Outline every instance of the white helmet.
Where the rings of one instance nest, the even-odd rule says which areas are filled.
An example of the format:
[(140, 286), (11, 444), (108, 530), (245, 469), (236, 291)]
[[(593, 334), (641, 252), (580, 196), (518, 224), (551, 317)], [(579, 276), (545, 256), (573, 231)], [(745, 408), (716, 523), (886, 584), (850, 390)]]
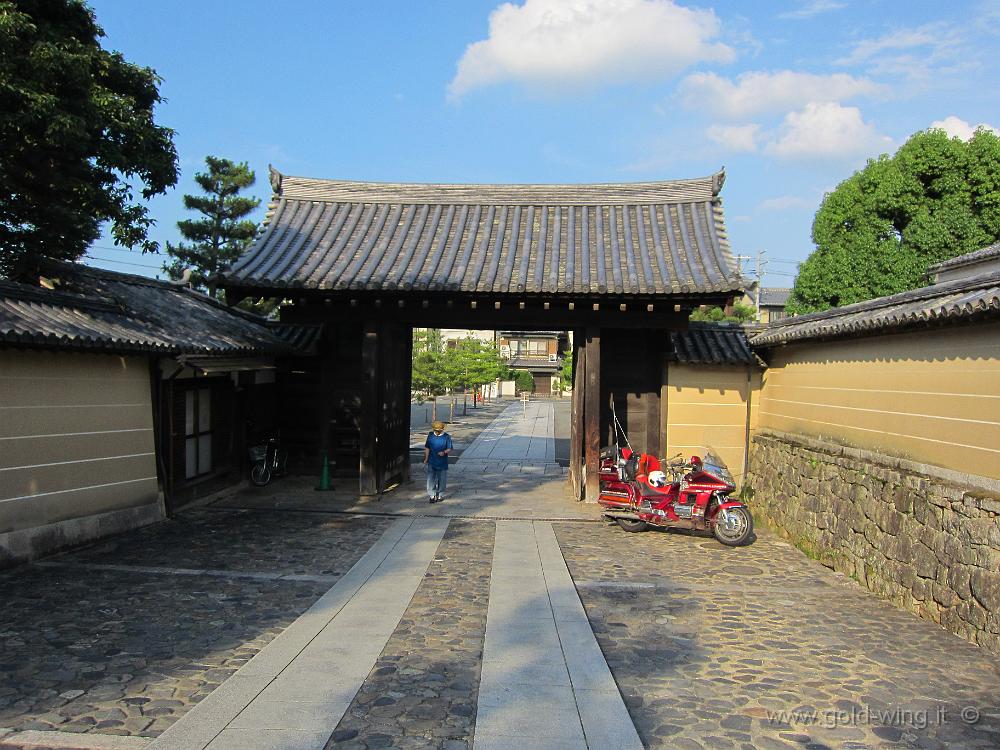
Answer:
[(648, 482), (651, 486), (659, 488), (665, 487), (667, 484), (667, 478), (664, 472), (658, 470), (651, 472), (648, 476)]

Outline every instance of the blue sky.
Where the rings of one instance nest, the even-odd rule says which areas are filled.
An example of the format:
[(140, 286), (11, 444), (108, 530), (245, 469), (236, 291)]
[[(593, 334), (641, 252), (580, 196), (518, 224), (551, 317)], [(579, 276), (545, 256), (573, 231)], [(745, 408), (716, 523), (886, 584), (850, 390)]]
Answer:
[[(938, 123), (963, 138), (979, 123), (1000, 128), (1000, 92), (994, 80), (1000, 53), (1000, 0), (939, 3), (920, 0), (793, 0), (693, 3), (658, 0), (436, 0), (432, 2), (358, 0), (265, 2), (90, 0), (110, 47), (135, 63), (152, 66), (163, 79), (158, 122), (175, 129), (182, 175), (176, 189), (151, 201), (155, 240), (177, 242), (183, 192), (195, 192), (193, 177), (207, 153), (247, 162), (257, 172), (261, 219), (269, 196), (267, 163), (288, 174), (377, 181), (454, 182), (609, 182), (697, 177), (726, 166), (727, 181), (722, 193), (733, 250), (748, 257), (767, 250), (767, 286), (790, 286), (796, 264), (811, 252), (810, 223), (823, 194), (879, 153), (894, 151), (910, 134)], [(91, 249), (94, 264), (129, 272), (154, 273), (161, 260), (115, 248), (104, 238)]]

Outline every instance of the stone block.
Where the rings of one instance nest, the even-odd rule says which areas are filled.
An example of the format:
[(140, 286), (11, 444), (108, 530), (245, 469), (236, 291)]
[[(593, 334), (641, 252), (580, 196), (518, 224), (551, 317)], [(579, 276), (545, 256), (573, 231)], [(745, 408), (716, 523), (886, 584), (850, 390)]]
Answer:
[(896, 510), (901, 513), (911, 513), (913, 505), (913, 490), (905, 486), (897, 486), (893, 494), (893, 504)]
[(914, 544), (912, 549), (914, 570), (920, 578), (934, 578), (936, 574), (938, 565), (938, 559), (932, 550), (920, 542)]
[(948, 586), (962, 599), (966, 600), (970, 598), (972, 594), (971, 589), (971, 578), (969, 570), (965, 567), (954, 563), (948, 567)]
[(976, 600), (986, 609), (992, 611), (1000, 611), (1000, 573), (995, 570), (986, 570), (977, 568), (972, 571), (970, 578), (971, 591)]

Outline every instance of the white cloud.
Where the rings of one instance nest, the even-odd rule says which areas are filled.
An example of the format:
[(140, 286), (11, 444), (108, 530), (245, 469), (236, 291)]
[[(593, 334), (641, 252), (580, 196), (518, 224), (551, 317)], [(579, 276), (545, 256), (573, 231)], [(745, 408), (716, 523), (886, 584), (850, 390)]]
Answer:
[(957, 137), (965, 141), (970, 140), (978, 128), (984, 128), (1000, 136), (1000, 129), (985, 123), (981, 123), (977, 125), (972, 125), (966, 121), (961, 119), (955, 115), (951, 115), (942, 120), (934, 121), (930, 127), (943, 130), (951, 137)]
[(951, 47), (956, 40), (955, 31), (942, 24), (928, 24), (921, 27), (897, 30), (876, 38), (865, 39), (855, 43), (854, 48), (850, 54), (835, 62), (842, 65), (856, 65), (876, 59), (886, 53), (892, 53), (908, 50), (922, 49), (936, 51), (940, 51), (944, 48)]
[(753, 152), (757, 150), (760, 127), (757, 123), (742, 125), (713, 125), (708, 128), (707, 133), (708, 138), (734, 152)]
[(779, 14), (777, 17), (781, 19), (798, 20), (808, 19), (826, 12), (842, 9), (847, 7), (847, 3), (830, 0), (807, 0), (796, 10)]
[(765, 153), (784, 158), (832, 158), (868, 154), (874, 155), (892, 147), (892, 139), (879, 135), (874, 125), (864, 121), (860, 110), (855, 107), (845, 107), (833, 102), (808, 103), (803, 110), (789, 113), (772, 139), (765, 147)]
[(812, 102), (836, 102), (859, 97), (874, 97), (884, 92), (886, 88), (866, 78), (858, 78), (844, 73), (821, 75), (785, 70), (772, 73), (756, 71), (741, 74), (735, 81), (710, 73), (696, 73), (684, 78), (679, 88), (682, 104), (689, 109), (698, 109), (721, 117), (738, 118), (757, 113), (790, 110)]
[(476, 88), (508, 81), (517, 81), (540, 86), (560, 84), (578, 86), (631, 77), (668, 77), (693, 64), (703, 61), (729, 62), (735, 57), (732, 47), (712, 40), (720, 33), (721, 24), (713, 11), (682, 7), (671, 0), (525, 0), (523, 6), (505, 2), (490, 13), (488, 38), (468, 45), (448, 88), (451, 98), (458, 98)]
[(881, 36), (857, 41), (849, 54), (835, 61), (840, 66), (864, 66), (870, 73), (880, 76), (895, 76), (917, 86), (917, 91), (941, 85), (942, 81), (977, 66), (975, 45), (966, 43), (962, 29), (949, 24), (940, 22), (913, 28), (901, 28)]
[(816, 207), (816, 201), (793, 195), (788, 195), (767, 199), (762, 201), (756, 208), (760, 211), (781, 211), (801, 209), (811, 209)]

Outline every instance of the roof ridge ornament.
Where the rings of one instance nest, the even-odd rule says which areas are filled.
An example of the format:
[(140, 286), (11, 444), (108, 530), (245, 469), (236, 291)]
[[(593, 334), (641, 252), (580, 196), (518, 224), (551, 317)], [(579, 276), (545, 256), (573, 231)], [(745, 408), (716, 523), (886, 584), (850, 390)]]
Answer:
[(268, 164), (270, 184), (275, 195), (280, 195), (282, 190), (282, 185), (283, 175), (270, 164)]
[(713, 196), (718, 196), (725, 182), (726, 177), (724, 164), (712, 177), (713, 191)]

